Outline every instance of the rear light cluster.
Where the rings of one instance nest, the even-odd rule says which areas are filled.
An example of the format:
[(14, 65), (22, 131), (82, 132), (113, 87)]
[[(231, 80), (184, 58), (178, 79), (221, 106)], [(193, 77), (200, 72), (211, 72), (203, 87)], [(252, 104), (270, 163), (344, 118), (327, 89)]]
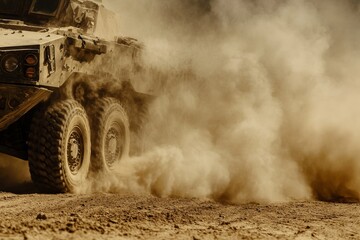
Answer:
[(4, 54), (0, 54), (1, 60), (1, 75), (5, 75), (11, 78), (19, 78), (33, 80), (38, 80), (39, 63), (38, 52), (20, 51), (13, 52), (8, 52)]
[(36, 77), (36, 67), (38, 63), (38, 59), (36, 55), (34, 54), (28, 54), (25, 58), (25, 77), (28, 78), (32, 79)]

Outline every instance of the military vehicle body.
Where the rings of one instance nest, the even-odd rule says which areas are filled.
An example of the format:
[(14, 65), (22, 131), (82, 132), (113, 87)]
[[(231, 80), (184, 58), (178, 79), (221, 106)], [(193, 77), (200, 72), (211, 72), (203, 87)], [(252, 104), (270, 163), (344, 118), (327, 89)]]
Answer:
[(117, 162), (128, 156), (130, 128), (136, 128), (136, 115), (140, 112), (139, 107), (144, 105), (145, 95), (135, 91), (130, 80), (132, 74), (139, 71), (141, 47), (135, 39), (122, 37), (107, 39), (97, 36), (98, 32), (104, 31), (106, 18), (112, 14), (104, 8), (100, 0), (0, 0), (0, 152), (20, 158), (28, 161), (33, 182), (42, 190), (53, 192), (75, 192), (80, 189), (91, 171), (112, 171)]

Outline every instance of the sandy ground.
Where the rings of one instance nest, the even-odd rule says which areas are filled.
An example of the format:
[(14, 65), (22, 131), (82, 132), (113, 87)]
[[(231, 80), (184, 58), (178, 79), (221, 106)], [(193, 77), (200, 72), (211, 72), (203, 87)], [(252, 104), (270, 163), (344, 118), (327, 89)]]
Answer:
[[(360, 203), (329, 203), (316, 201), (275, 204), (259, 204), (253, 203), (237, 205), (223, 204), (207, 199), (161, 198), (150, 196), (138, 196), (126, 193), (118, 194), (107, 194), (75, 195), (68, 194), (54, 195), (39, 194), (31, 183), (27, 163), (6, 158), (0, 161), (0, 213), (0, 239), (22, 239), (26, 240), (47, 239), (55, 240), (100, 239), (187, 239), (191, 240), (202, 239), (360, 239)], [(23, 184), (25, 178), (27, 183)]]
[[(0, 239), (360, 239), (360, 204), (356, 203), (348, 204), (316, 202), (299, 202), (280, 204), (246, 204), (238, 205), (222, 204), (206, 199), (158, 198), (150, 196), (137, 196), (129, 194), (57, 195), (45, 195), (15, 190), (13, 192), (0, 192)], [(28, 190), (32, 188), (30, 183)]]

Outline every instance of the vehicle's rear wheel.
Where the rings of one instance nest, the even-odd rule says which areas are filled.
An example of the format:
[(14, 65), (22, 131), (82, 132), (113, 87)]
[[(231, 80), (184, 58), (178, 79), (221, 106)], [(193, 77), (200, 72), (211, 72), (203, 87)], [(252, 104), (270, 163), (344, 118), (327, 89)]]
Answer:
[(127, 115), (124, 109), (118, 101), (112, 98), (105, 98), (97, 101), (96, 107), (96, 111), (93, 111), (94, 114), (91, 119), (92, 135), (92, 155), (91, 159), (92, 169), (96, 171), (102, 170), (106, 172), (113, 171), (117, 163), (124, 159), (129, 155), (130, 139), (129, 123)]
[(30, 130), (29, 141), (29, 164), (32, 180), (40, 189), (49, 192), (77, 192), (83, 185), (85, 181), (90, 167), (91, 143), (90, 129), (88, 119), (85, 111), (81, 105), (74, 100), (64, 100), (56, 103), (50, 106), (44, 111), (35, 116)]

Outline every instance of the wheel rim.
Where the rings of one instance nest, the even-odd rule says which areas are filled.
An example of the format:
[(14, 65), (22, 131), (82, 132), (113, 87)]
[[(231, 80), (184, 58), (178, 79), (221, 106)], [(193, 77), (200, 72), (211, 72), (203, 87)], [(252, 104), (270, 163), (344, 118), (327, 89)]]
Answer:
[(122, 127), (118, 124), (113, 123), (106, 133), (105, 138), (105, 147), (104, 151), (105, 157), (105, 161), (108, 167), (112, 167), (116, 161), (117, 161), (121, 158), (123, 151), (124, 143), (123, 136), (123, 131)]
[(84, 142), (81, 130), (79, 127), (75, 127), (71, 132), (68, 139), (67, 150), (67, 160), (68, 166), (72, 174), (76, 175), (79, 171), (82, 165), (84, 156)]

